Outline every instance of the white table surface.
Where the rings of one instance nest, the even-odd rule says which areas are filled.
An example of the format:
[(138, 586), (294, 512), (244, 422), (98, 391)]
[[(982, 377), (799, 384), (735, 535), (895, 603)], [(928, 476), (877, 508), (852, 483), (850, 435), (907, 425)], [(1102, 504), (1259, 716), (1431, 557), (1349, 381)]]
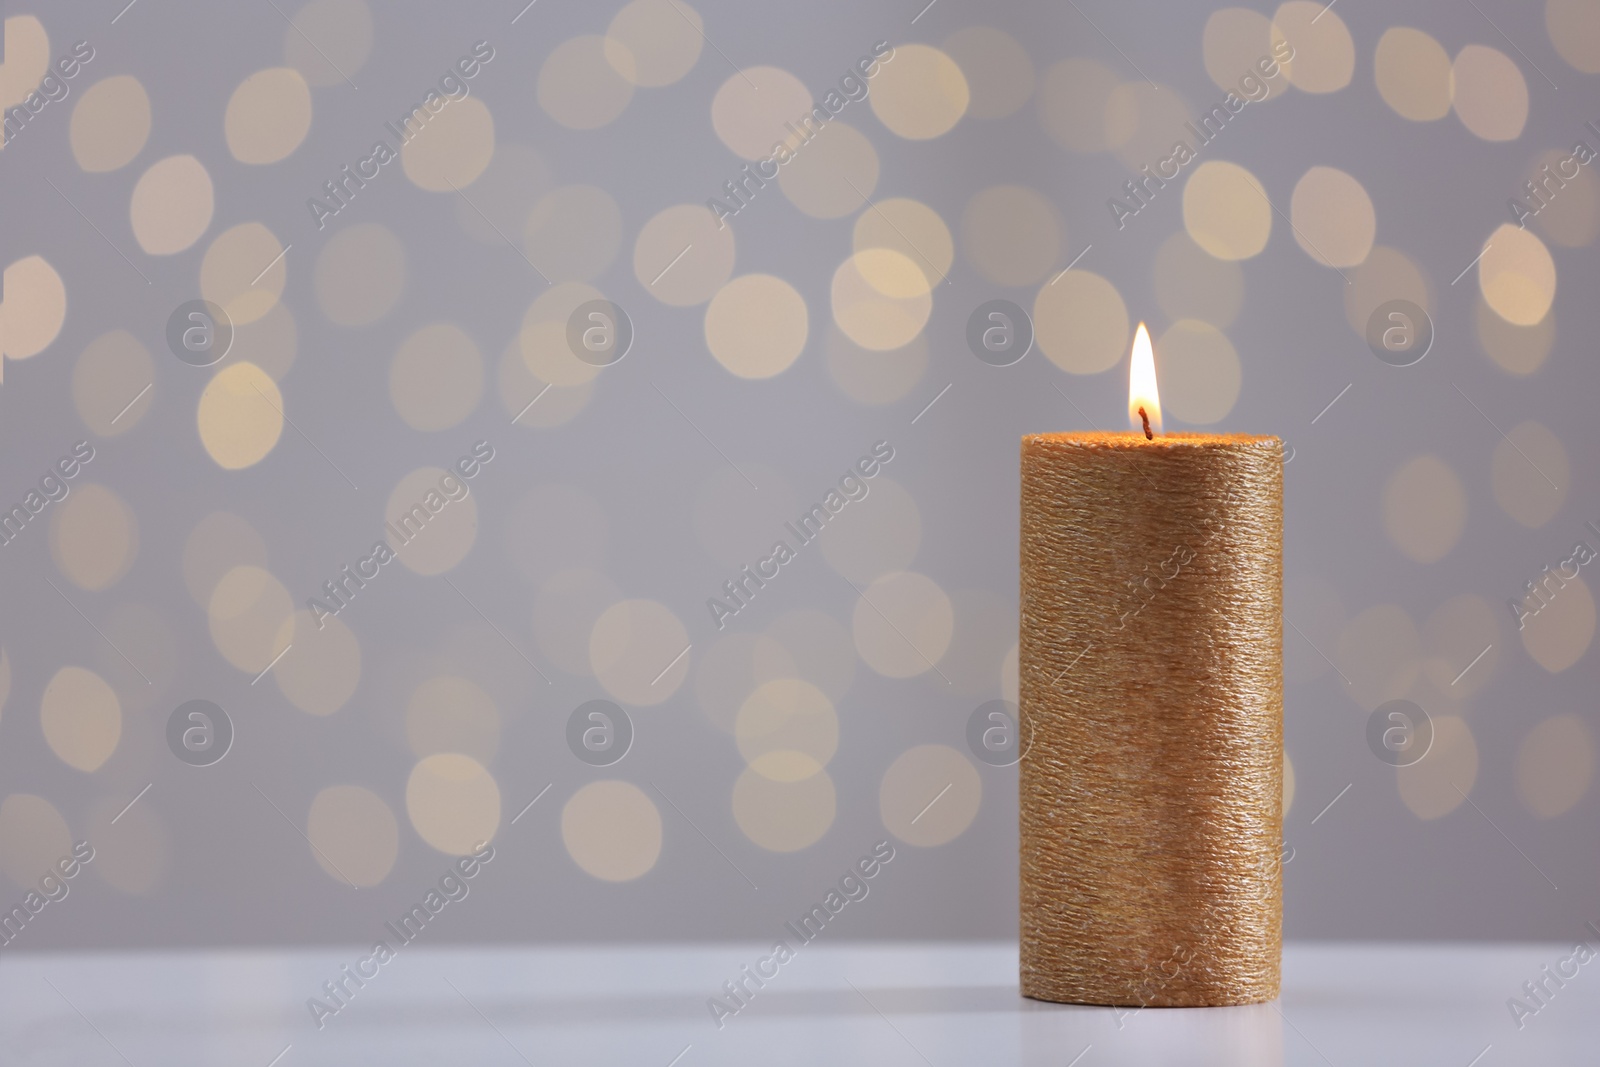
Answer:
[(1277, 1003), (1244, 1008), (1146, 1010), (1121, 1018), (1110, 1009), (1041, 1004), (1018, 997), (1014, 944), (810, 944), (719, 1031), (706, 1000), (766, 951), (755, 943), (672, 947), (452, 949), (407, 945), (318, 1030), (305, 1001), (364, 950), (0, 954), (0, 1064), (88, 1067), (304, 1067), (308, 1065), (605, 1064), (688, 1067), (706, 1064), (1041, 1065), (1092, 1067), (1114, 1064), (1304, 1064), (1487, 1067), (1600, 1063), (1600, 960), (1589, 963), (1518, 1030), (1505, 1002), (1572, 950), (1562, 945), (1289, 945), (1284, 956), (1284, 993)]

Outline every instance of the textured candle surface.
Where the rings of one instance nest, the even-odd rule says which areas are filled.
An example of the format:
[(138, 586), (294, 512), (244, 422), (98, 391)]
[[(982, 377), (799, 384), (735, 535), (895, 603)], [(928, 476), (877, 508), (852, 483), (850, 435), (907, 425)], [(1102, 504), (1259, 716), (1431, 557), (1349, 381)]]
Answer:
[(1278, 993), (1281, 948), (1282, 640), (1282, 443), (1268, 436), (1035, 434), (1022, 439), (1020, 709), (1025, 754), (1020, 762), (1021, 990), (1044, 1000), (1108, 1005), (1191, 1006), (1248, 1003), (1273, 999)]

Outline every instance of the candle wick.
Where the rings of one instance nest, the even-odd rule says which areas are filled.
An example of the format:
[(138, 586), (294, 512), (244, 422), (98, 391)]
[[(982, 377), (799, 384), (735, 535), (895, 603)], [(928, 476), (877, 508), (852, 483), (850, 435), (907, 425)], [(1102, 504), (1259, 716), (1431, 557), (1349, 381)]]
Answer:
[(1142, 421), (1145, 435), (1148, 440), (1153, 440), (1153, 434), (1151, 430), (1149, 418), (1144, 407), (1141, 406), (1138, 411)]

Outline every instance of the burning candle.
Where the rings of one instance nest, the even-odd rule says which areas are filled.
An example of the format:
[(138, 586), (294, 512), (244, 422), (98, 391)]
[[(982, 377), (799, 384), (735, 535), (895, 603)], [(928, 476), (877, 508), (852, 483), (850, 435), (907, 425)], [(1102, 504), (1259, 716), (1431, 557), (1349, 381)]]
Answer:
[(1053, 1001), (1122, 1006), (1202, 1006), (1270, 1001), (1278, 993), (1281, 946), (1282, 637), (1281, 628), (1282, 451), (1277, 437), (1163, 433), (1153, 349), (1141, 322), (1130, 360), (1129, 433), (1029, 434), (1021, 442), (1020, 713), (1028, 749), (1020, 764), (1021, 989), (1026, 996)]

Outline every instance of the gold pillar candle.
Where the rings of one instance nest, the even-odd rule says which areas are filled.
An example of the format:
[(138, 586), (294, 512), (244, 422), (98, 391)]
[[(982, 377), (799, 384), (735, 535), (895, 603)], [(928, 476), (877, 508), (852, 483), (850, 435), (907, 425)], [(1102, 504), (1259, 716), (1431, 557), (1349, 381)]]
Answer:
[(1282, 637), (1281, 632), (1282, 457), (1278, 438), (1154, 433), (1040, 434), (1022, 438), (1020, 708), (1025, 753), (1020, 762), (1021, 991), (1049, 1001), (1128, 1006), (1198, 1006), (1265, 1002), (1278, 994), (1281, 948)]

